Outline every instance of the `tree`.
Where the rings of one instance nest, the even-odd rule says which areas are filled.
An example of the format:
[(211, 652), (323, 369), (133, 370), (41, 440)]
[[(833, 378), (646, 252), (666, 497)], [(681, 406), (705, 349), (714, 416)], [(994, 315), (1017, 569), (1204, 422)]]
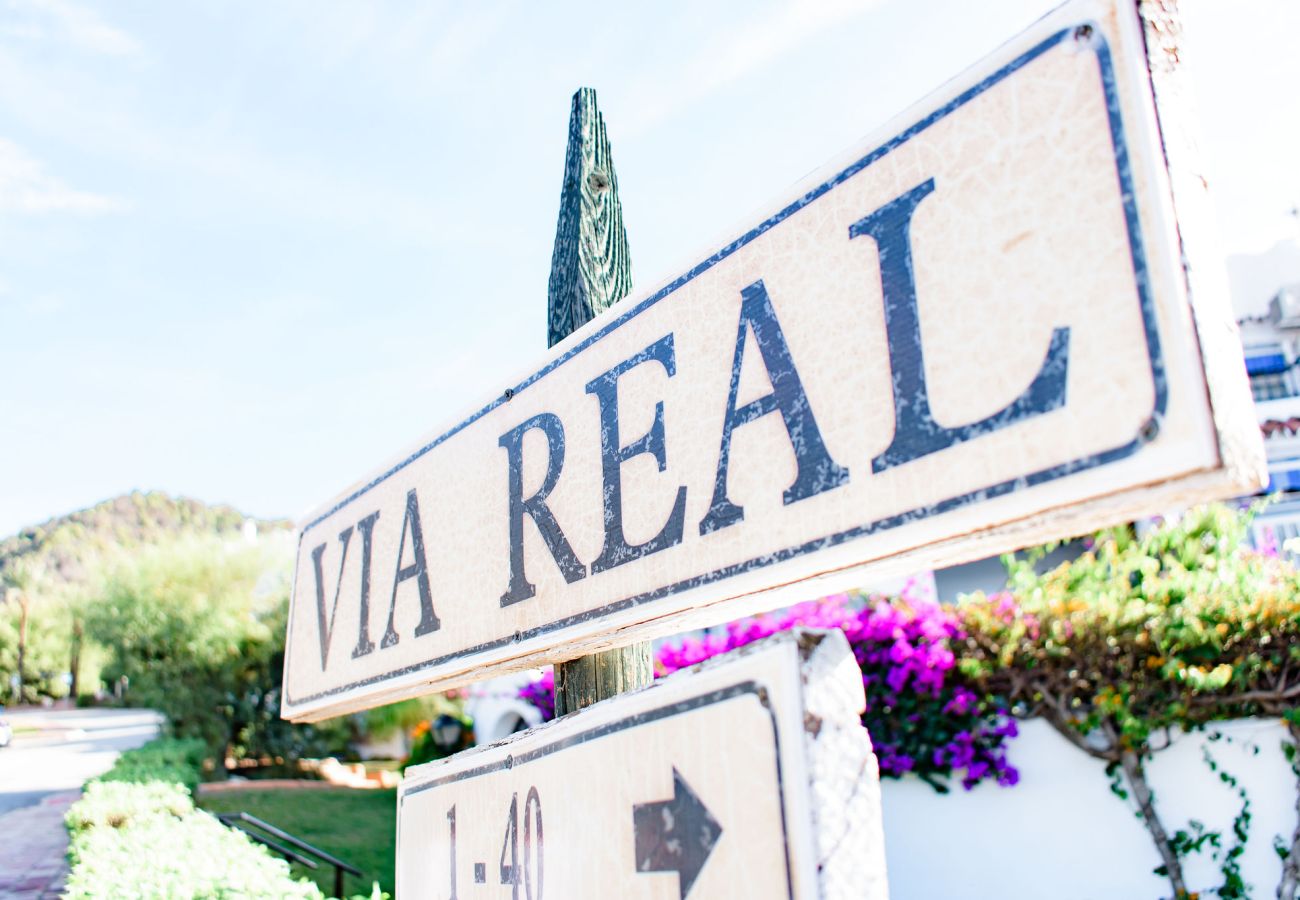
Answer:
[(85, 623), (86, 636), (110, 650), (111, 660), (105, 673), (129, 680), (129, 701), (161, 710), (176, 736), (202, 738), (218, 761), (230, 756), (294, 757), (319, 749), (326, 732), (311, 726), (293, 726), (278, 718), (287, 604), (290, 542), (277, 538), (250, 543), (239, 539), (187, 538), (160, 545), (119, 564), (110, 574), (100, 595), (87, 604)]

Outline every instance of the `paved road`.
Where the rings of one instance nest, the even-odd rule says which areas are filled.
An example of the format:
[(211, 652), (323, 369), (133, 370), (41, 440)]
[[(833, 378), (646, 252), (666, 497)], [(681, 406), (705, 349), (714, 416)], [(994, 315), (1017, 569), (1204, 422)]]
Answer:
[(76, 709), (63, 711), (30, 710), (12, 711), (5, 714), (16, 731), (14, 741), (8, 748), (0, 749), (0, 815), (33, 804), (56, 792), (79, 789), (86, 780), (107, 770), (121, 751), (139, 746), (157, 734), (161, 717), (151, 710), (123, 710)]

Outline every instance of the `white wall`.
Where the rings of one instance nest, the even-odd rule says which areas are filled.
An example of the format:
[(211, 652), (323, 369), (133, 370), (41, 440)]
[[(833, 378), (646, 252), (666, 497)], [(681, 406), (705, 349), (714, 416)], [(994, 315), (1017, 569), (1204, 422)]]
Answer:
[[(1011, 789), (985, 784), (967, 793), (959, 787), (943, 797), (915, 778), (883, 780), (884, 817), (891, 900), (931, 900), (948, 897), (975, 900), (1151, 900), (1168, 897), (1168, 882), (1150, 873), (1160, 862), (1134, 807), (1111, 795), (1102, 764), (1085, 756), (1039, 720), (1022, 724), (1022, 734), (1012, 742), (1012, 762), (1021, 770), (1021, 783)], [(1242, 871), (1257, 900), (1274, 897), (1281, 864), (1272, 847), (1275, 834), (1290, 838), (1296, 815), (1296, 783), (1280, 749), (1285, 730), (1276, 722), (1245, 720), (1223, 724), (1219, 729), (1233, 740), (1208, 744), (1217, 760), (1248, 789), (1254, 816)], [(1230, 824), (1240, 806), (1237, 798), (1209, 772), (1200, 755), (1206, 734), (1180, 736), (1169, 749), (1157, 755), (1149, 771), (1160, 813), (1171, 834), (1195, 816), (1231, 841)], [(1188, 863), (1189, 889), (1202, 890), (1219, 885), (1217, 868), (1207, 859)]]
[(479, 682), (469, 687), (465, 711), (474, 720), (475, 742), (480, 745), (494, 742), (507, 737), (522, 724), (527, 727), (533, 727), (541, 723), (541, 714), (535, 707), (518, 699), (516, 694), (520, 688), (540, 676), (540, 670), (530, 670)]

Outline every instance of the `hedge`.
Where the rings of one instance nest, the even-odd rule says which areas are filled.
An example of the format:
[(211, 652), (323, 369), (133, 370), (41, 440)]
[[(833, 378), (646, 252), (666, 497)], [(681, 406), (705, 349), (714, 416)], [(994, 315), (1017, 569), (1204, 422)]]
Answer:
[(243, 833), (227, 827), (207, 813), (192, 808), (179, 815), (166, 804), (148, 808), (148, 794), (157, 784), (90, 784), (86, 798), (69, 812), (69, 828), (73, 829), (73, 816), (84, 803), (94, 807), (94, 813), (79, 813), (78, 821), (112, 822), (116, 817), (125, 816), (123, 825), (95, 824), (72, 831), (69, 855), (73, 865), (64, 896), (68, 898), (137, 898), (147, 900), (170, 898), (299, 898), (321, 900), (322, 895), (314, 882), (294, 880), (287, 864), (251, 842)]
[(293, 878), (287, 863), (193, 804), (192, 791), (199, 782), (205, 747), (202, 741), (162, 738), (123, 754), (109, 772), (87, 784), (83, 797), (69, 809), (65, 821), (70, 837), (69, 857), (72, 868), (66, 887), (65, 898), (120, 898), (124, 900), (206, 900), (210, 898), (276, 898), (325, 900), (316, 883)]
[(141, 747), (121, 754), (109, 771), (95, 780), (106, 782), (122, 782), (142, 784), (157, 782), (182, 784), (191, 796), (196, 791), (201, 778), (203, 765), (208, 753), (206, 744), (200, 739), (158, 738)]

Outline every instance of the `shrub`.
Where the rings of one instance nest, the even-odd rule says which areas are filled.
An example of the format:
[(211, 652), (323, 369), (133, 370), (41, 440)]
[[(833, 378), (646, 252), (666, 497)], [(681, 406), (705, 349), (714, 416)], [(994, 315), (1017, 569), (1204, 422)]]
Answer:
[(120, 828), (136, 823), (144, 818), (160, 816), (175, 819), (193, 812), (194, 808), (190, 792), (180, 784), (156, 781), (144, 784), (121, 781), (93, 781), (87, 784), (82, 798), (70, 808), (65, 817), (65, 824), (73, 837), (88, 829), (98, 827)]
[(70, 835), (69, 858), (73, 866), (64, 896), (74, 898), (199, 898), (252, 897), (283, 898), (323, 898), (316, 884), (293, 879), (287, 864), (193, 805), (192, 791), (198, 784), (207, 745), (200, 739), (160, 738), (122, 754), (108, 773), (88, 783), (82, 798), (70, 808), (64, 820)]
[(299, 898), (319, 900), (324, 896), (313, 882), (292, 879), (287, 862), (272, 857), (265, 849), (252, 843), (243, 833), (227, 827), (205, 812), (192, 810), (177, 817), (164, 808), (152, 814), (141, 813), (155, 793), (156, 785), (123, 784), (112, 786), (118, 799), (132, 806), (134, 812), (119, 828), (93, 825), (72, 833), (69, 855), (73, 865), (63, 896), (74, 900), (110, 897), (167, 900), (194, 898)]
[[(110, 897), (137, 900), (199, 900), (271, 898), (325, 900), (316, 883), (293, 878), (287, 863), (192, 804), (192, 790), (197, 786), (207, 747), (201, 739), (160, 738), (122, 754), (108, 773), (88, 783), (82, 798), (70, 808), (64, 819), (70, 836), (69, 859), (72, 865), (64, 896), (75, 900)], [(368, 900), (388, 900), (376, 883)]]
[(207, 745), (200, 739), (158, 738), (139, 748), (127, 751), (120, 755), (112, 768), (96, 780), (106, 782), (123, 782), (143, 784), (154, 782), (181, 785), (192, 795), (201, 779), (204, 763), (207, 757)]
[[(440, 759), (474, 746), (475, 738), (473, 720), (462, 712), (458, 715), (443, 713), (435, 719), (420, 722), (411, 731), (411, 750), (401, 766), (403, 773), (409, 767)], [(435, 739), (434, 730), (445, 720), (452, 720), (460, 726), (460, 737), (454, 746), (447, 748), (440, 747)]]

